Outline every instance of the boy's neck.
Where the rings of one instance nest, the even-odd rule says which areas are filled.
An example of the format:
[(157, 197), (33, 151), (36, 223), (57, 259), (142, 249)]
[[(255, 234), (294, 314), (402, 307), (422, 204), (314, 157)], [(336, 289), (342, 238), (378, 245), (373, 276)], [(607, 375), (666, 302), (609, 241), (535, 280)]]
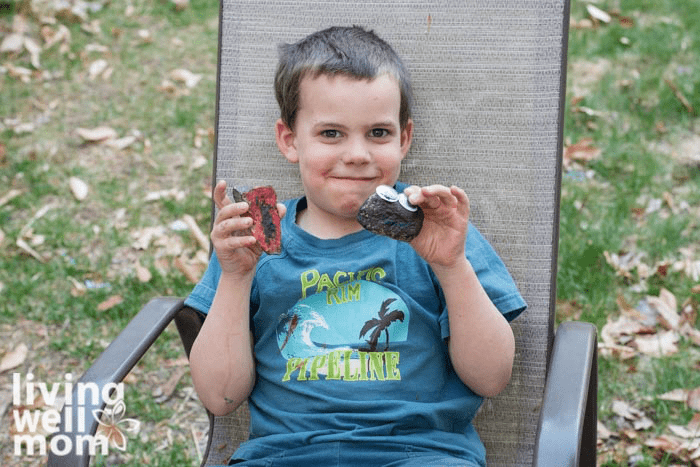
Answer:
[(355, 218), (351, 219), (340, 218), (333, 216), (333, 218), (322, 212), (314, 212), (313, 208), (306, 207), (297, 213), (296, 218), (296, 224), (304, 231), (321, 239), (337, 239), (364, 229)]

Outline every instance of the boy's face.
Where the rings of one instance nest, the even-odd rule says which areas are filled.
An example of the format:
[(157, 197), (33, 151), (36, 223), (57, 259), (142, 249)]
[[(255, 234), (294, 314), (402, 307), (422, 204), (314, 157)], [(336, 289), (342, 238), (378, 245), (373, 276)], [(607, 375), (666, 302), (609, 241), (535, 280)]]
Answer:
[(398, 178), (401, 162), (408, 152), (412, 136), (412, 124), (410, 120), (402, 130), (399, 123), (400, 91), (397, 81), (386, 74), (371, 80), (359, 80), (341, 75), (331, 76), (321, 75), (302, 79), (300, 86), (300, 97), (294, 129), (290, 129), (281, 121), (276, 122), (277, 145), (288, 160), (299, 165), (308, 205), (307, 213), (318, 226), (332, 230), (339, 222), (347, 226), (353, 225), (360, 206), (380, 184), (393, 185)]

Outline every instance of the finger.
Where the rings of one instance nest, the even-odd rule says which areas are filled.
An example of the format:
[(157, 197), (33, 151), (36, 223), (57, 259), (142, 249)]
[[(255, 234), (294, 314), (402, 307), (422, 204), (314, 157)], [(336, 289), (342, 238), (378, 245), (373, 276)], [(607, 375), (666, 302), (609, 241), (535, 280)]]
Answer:
[(423, 189), (420, 187), (415, 185), (411, 185), (404, 190), (404, 192), (407, 196), (410, 203), (414, 205), (421, 205), (425, 201), (425, 197), (423, 193)]
[(452, 193), (451, 189), (441, 185), (427, 187), (435, 199), (436, 198), (441, 202), (436, 206), (432, 207), (438, 207), (442, 205), (452, 208), (456, 207), (458, 204), (458, 200), (454, 194)]
[(459, 187), (453, 185), (450, 189), (452, 194), (454, 195), (459, 205), (463, 205), (469, 208), (470, 201), (465, 191)]
[[(226, 217), (219, 215), (212, 230), (212, 238), (226, 238), (233, 235), (240, 235), (240, 232), (247, 230), (252, 226), (253, 222), (252, 218), (248, 217), (242, 217), (238, 215), (229, 217)], [(226, 213), (223, 209), (220, 214)]]
[(229, 219), (242, 217), (247, 213), (250, 207), (248, 203), (244, 202), (234, 203), (232, 202), (220, 208), (216, 216), (214, 224), (217, 224)]
[(410, 196), (416, 193), (420, 192), (421, 188), (419, 186), (415, 185), (410, 185), (403, 190), (403, 191), (410, 199)]
[(227, 195), (227, 184), (225, 180), (220, 180), (216, 185), (214, 189), (213, 195), (213, 199), (217, 207), (217, 208), (221, 209), (227, 205), (232, 203), (231, 199)]
[(443, 204), (449, 207), (453, 207), (458, 203), (451, 193), (449, 188), (441, 185), (430, 185), (432, 186), (423, 187), (409, 196), (409, 200), (412, 204), (421, 206), (422, 208), (435, 209), (439, 208)]
[(284, 217), (286, 215), (287, 209), (285, 205), (281, 203), (277, 203), (277, 208), (280, 218), (280, 219)]
[(253, 248), (257, 243), (255, 237), (251, 236), (231, 236), (218, 242), (219, 247), (228, 250), (234, 250), (244, 248)]

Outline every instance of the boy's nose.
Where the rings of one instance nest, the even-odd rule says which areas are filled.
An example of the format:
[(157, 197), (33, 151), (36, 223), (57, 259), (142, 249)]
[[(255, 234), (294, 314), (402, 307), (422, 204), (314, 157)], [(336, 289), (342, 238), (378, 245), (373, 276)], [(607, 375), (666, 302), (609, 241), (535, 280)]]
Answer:
[(354, 138), (349, 141), (347, 149), (344, 153), (343, 160), (346, 164), (367, 164), (371, 159), (371, 157), (368, 146), (364, 138)]

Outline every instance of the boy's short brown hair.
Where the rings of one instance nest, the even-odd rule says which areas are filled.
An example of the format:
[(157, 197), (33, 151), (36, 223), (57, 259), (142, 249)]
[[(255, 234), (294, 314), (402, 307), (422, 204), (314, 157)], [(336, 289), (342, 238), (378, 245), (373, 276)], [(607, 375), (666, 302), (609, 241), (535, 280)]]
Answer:
[(293, 44), (284, 44), (279, 47), (279, 63), (275, 79), (275, 93), (280, 108), (282, 121), (293, 130), (299, 104), (300, 84), (303, 78), (307, 76), (317, 77), (322, 74), (333, 75), (338, 74), (359, 79), (373, 79), (384, 74), (392, 76), (398, 81), (401, 97), (399, 122), (403, 130), (411, 115), (412, 94), (409, 74), (403, 63), (392, 47), (374, 33), (357, 26), (351, 27), (333, 27), (316, 32)]

